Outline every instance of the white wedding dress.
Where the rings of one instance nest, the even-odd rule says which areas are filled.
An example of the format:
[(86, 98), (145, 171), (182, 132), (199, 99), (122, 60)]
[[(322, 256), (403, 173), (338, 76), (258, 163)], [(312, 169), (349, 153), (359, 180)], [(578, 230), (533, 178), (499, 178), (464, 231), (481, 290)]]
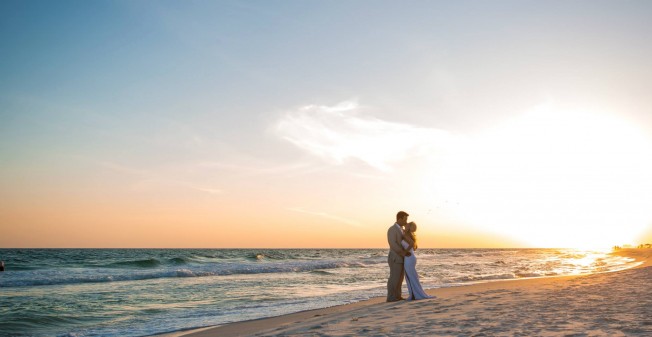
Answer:
[[(423, 289), (420, 283), (418, 275), (416, 271), (416, 256), (413, 248), (410, 248), (411, 255), (409, 257), (405, 257), (404, 260), (405, 278), (409, 293), (408, 300), (417, 300), (421, 299), (432, 298), (432, 296), (427, 295)], [(402, 240), (401, 243), (404, 249), (407, 249), (409, 245), (405, 240)]]

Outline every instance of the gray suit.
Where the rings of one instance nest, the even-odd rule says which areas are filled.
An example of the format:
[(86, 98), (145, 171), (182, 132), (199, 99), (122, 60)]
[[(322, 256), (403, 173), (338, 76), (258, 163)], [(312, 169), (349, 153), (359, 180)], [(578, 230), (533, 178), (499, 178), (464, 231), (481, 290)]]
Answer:
[(401, 244), (402, 236), (401, 229), (395, 224), (388, 228), (387, 237), (390, 248), (388, 258), (388, 262), (390, 270), (390, 275), (387, 284), (387, 301), (390, 302), (401, 299), (401, 290), (404, 277), (404, 250)]

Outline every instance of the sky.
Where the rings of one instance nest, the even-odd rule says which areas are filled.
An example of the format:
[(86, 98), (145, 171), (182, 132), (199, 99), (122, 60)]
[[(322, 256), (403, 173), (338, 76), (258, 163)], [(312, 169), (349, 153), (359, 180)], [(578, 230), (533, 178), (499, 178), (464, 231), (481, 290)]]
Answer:
[(36, 1), (0, 1), (0, 247), (68, 247), (335, 248), (386, 247), (386, 231), (402, 209), (417, 223), (420, 247), (597, 247), (652, 242), (652, 63), (652, 2), (646, 1)]

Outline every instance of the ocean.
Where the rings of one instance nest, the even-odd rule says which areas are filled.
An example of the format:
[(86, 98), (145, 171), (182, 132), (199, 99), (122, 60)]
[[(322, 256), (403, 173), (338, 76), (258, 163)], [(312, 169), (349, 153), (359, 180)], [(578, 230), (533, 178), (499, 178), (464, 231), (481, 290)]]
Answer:
[[(0, 273), (0, 336), (144, 336), (278, 315), (354, 302), (385, 295), (388, 274), (387, 249), (0, 249), (0, 259), (5, 261), (6, 271)], [(633, 259), (608, 255), (606, 251), (592, 251), (568, 249), (418, 249), (417, 254), (417, 270), (425, 289), (458, 286), (464, 284), (497, 280), (604, 272), (624, 269), (636, 265)]]

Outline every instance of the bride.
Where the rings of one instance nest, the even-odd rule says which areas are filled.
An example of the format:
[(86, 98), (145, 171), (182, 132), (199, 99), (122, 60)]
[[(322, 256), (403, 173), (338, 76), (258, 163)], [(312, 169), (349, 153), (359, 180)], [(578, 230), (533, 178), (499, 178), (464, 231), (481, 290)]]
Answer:
[(417, 242), (415, 233), (417, 229), (416, 223), (410, 222), (405, 227), (405, 232), (401, 243), (404, 249), (408, 250), (412, 254), (404, 258), (405, 277), (409, 294), (408, 300), (417, 300), (421, 299), (432, 298), (432, 296), (427, 295), (421, 286), (418, 275), (416, 271), (416, 256), (414, 250), (417, 249)]

